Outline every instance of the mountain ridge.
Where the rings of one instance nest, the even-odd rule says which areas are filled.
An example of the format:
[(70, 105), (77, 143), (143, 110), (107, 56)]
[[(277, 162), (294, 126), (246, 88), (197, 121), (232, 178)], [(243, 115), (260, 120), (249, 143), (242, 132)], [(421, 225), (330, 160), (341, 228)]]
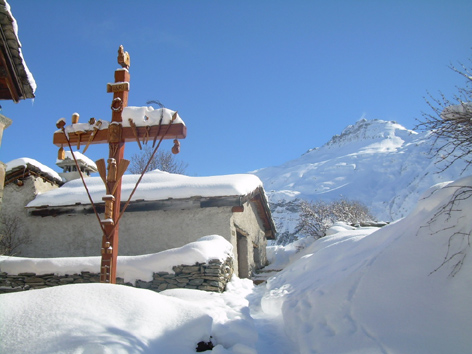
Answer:
[[(343, 198), (360, 201), (369, 207), (376, 218), (383, 221), (393, 221), (405, 216), (411, 211), (423, 191), (437, 183), (456, 179), (461, 176), (472, 172), (472, 168), (466, 168), (464, 161), (457, 161), (445, 171), (438, 173), (450, 162), (439, 154), (434, 154), (433, 140), (430, 132), (417, 132), (406, 128), (394, 121), (360, 119), (355, 124), (347, 126), (339, 135), (335, 135), (324, 145), (309, 150), (298, 158), (277, 166), (265, 168), (252, 172), (262, 180), (272, 206), (274, 216), (281, 232), (295, 233), (297, 213), (293, 211), (297, 200), (323, 200), (328, 201)], [(288, 205), (291, 211), (285, 210)]]

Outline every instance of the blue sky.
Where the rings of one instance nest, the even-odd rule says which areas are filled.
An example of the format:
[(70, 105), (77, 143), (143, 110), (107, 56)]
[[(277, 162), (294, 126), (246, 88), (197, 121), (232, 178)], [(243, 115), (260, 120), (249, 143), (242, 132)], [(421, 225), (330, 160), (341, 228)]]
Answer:
[[(168, 109), (177, 110), (189, 129), (187, 138), (181, 141), (181, 152), (177, 157), (188, 164), (187, 174), (199, 176), (242, 173), (265, 167), (275, 166), (298, 157), (310, 148), (320, 146), (360, 118), (394, 120), (411, 129), (423, 111), (429, 111), (424, 99), (428, 91), (437, 96), (439, 90), (450, 97), (465, 81), (448, 68), (449, 64), (467, 63), (472, 53), (471, 1), (276, 1), (55, 1), (9, 0), (12, 12), (17, 21), (25, 60), (37, 83), (36, 98), (15, 104), (4, 100), (2, 113), (14, 122), (5, 132), (0, 152), (0, 160), (6, 162), (19, 157), (29, 157), (54, 168), (58, 149), (51, 143), (56, 121), (63, 116), (69, 121), (72, 113), (78, 112), (84, 122), (91, 117), (110, 120), (112, 95), (106, 92), (106, 84), (113, 81), (118, 46), (122, 44), (131, 55), (129, 105), (141, 106), (150, 100), (160, 100)], [(108, 156), (108, 147), (92, 145), (86, 154), (94, 160)], [(140, 150), (135, 143), (127, 143), (124, 156), (129, 158)], [(169, 140), (161, 148), (170, 149), (172, 145)]]

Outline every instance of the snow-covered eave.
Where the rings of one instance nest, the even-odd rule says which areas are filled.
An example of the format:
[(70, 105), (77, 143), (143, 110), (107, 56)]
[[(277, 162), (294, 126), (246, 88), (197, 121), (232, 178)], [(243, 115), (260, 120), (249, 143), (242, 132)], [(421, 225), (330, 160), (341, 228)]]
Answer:
[[(148, 199), (149, 200), (141, 199), (130, 201), (126, 211), (129, 212), (143, 211), (160, 210), (176, 210), (213, 207), (227, 207), (242, 206), (244, 198), (238, 195), (230, 196), (218, 196), (210, 197), (194, 196), (186, 198)], [(84, 203), (78, 202), (74, 204), (56, 205), (28, 205), (24, 208), (31, 210), (32, 215), (39, 215), (43, 216), (56, 215), (67, 213), (80, 214), (81, 212), (88, 214), (92, 207), (90, 203)], [(105, 202), (100, 201), (93, 201), (99, 213), (104, 209)], [(123, 205), (127, 202), (122, 200), (121, 204)], [(75, 212), (73, 209), (77, 209)]]
[[(276, 228), (270, 209), (267, 196), (263, 187), (264, 186), (259, 186), (251, 193), (245, 196), (242, 200), (243, 203), (248, 202), (253, 202), (255, 205), (259, 216), (262, 221), (265, 230), (265, 234), (266, 238), (271, 239), (275, 239), (276, 235)], [(233, 211), (237, 211), (238, 209), (233, 208)]]
[[(244, 211), (244, 204), (251, 202), (255, 204), (259, 216), (263, 224), (267, 238), (271, 239), (275, 239), (276, 228), (269, 207), (268, 201), (263, 188), (259, 187), (250, 193), (245, 195), (210, 196), (211, 197), (195, 196), (184, 198), (169, 198), (161, 200), (147, 200), (141, 199), (130, 202), (126, 210), (127, 213), (165, 210), (184, 210), (216, 207), (220, 208), (225, 207), (231, 208), (232, 212), (239, 212)], [(55, 205), (25, 206), (29, 210), (31, 215), (44, 217), (48, 216), (89, 214), (94, 212), (90, 203), (77, 203), (66, 205)], [(104, 202), (95, 202), (95, 206), (98, 213), (104, 213)], [(122, 201), (122, 208), (127, 201)]]
[[(185, 198), (149, 199), (141, 199), (130, 201), (129, 205), (126, 211), (132, 212), (137, 211), (166, 210), (177, 210), (198, 208), (219, 207), (242, 207), (246, 203), (255, 199), (260, 195), (260, 189), (258, 188), (251, 193), (246, 195), (204, 196), (193, 196)], [(57, 205), (27, 205), (25, 208), (32, 211), (32, 215), (42, 215), (40, 216), (56, 215), (66, 213), (88, 213), (88, 208), (92, 209), (91, 203), (84, 203), (78, 202), (73, 204)], [(93, 201), (99, 211), (104, 208), (105, 203), (102, 201)], [(126, 203), (126, 200), (121, 200), (123, 205)], [(72, 211), (75, 207), (77, 211)]]
[[(77, 162), (81, 163), (86, 167), (93, 171), (91, 172), (97, 172), (98, 170), (95, 162), (92, 161), (92, 160), (81, 153), (75, 150), (74, 155), (77, 160)], [(75, 166), (75, 164), (71, 151), (65, 151), (65, 158), (62, 160), (58, 159), (56, 162), (57, 166), (62, 168), (69, 165), (74, 164)]]
[[(35, 97), (34, 93), (36, 89), (36, 83), (24, 60), (21, 49), (21, 44), (18, 38), (18, 27), (16, 21), (11, 12), (9, 4), (4, 0), (0, 0), (0, 40), (2, 44), (2, 49), (0, 52), (8, 66), (8, 74), (15, 85), (15, 92), (11, 92), (11, 97), (2, 97), (2, 99), (11, 99), (16, 102), (21, 99), (33, 98)], [(9, 90), (11, 91), (14, 89), (10, 87)]]
[(11, 183), (20, 179), (23, 179), (32, 175), (42, 178), (45, 181), (60, 186), (64, 184), (62, 180), (46, 172), (33, 164), (27, 163), (23, 166), (17, 166), (6, 171), (5, 180), (5, 185)]

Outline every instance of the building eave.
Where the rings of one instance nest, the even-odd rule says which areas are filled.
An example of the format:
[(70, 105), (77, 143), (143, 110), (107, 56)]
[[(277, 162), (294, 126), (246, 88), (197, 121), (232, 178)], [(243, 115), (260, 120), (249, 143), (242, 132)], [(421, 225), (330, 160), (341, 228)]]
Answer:
[(34, 98), (35, 84), (31, 74), (24, 61), (21, 51), (21, 45), (18, 39), (15, 28), (15, 21), (9, 10), (9, 7), (4, 0), (0, 0), (0, 100), (12, 100), (16, 103), (23, 99)]
[[(131, 201), (126, 209), (126, 213), (153, 211), (186, 210), (204, 208), (217, 208), (226, 207), (231, 208), (232, 212), (240, 212), (240, 208), (246, 203), (251, 202), (255, 204), (259, 216), (262, 221), (267, 239), (275, 239), (276, 230), (263, 188), (259, 187), (250, 194), (243, 196), (240, 195), (226, 196), (202, 197), (198, 196), (187, 198), (177, 199), (171, 198), (163, 200), (150, 201), (142, 200)], [(91, 204), (84, 204), (78, 203), (73, 205), (53, 206), (46, 205), (42, 206), (26, 207), (31, 215), (44, 217), (49, 216), (91, 214), (94, 212)], [(95, 205), (97, 212), (104, 213), (104, 203), (100, 202)], [(125, 206), (125, 202), (121, 202), (121, 208)]]
[(64, 184), (64, 182), (52, 176), (48, 173), (43, 171), (39, 168), (33, 165), (34, 164), (27, 163), (26, 166), (18, 166), (7, 171), (5, 175), (5, 186), (11, 183), (15, 183), (19, 180), (23, 180), (29, 176), (33, 176), (40, 177), (43, 181), (60, 186)]

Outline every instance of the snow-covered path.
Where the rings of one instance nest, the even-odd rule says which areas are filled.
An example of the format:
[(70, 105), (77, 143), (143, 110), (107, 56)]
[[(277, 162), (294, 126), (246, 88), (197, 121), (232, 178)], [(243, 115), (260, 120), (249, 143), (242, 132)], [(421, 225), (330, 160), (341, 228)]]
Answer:
[(256, 344), (256, 349), (258, 354), (284, 354), (293, 353), (293, 346), (283, 330), (283, 326), (280, 318), (266, 317), (260, 315), (256, 315), (253, 317), (258, 336), (258, 340)]
[(293, 352), (293, 345), (287, 336), (284, 330), (282, 317), (271, 314), (267, 314), (262, 311), (261, 304), (261, 298), (265, 295), (266, 289), (265, 282), (254, 287), (252, 292), (246, 297), (249, 302), (249, 305), (251, 316), (254, 322), (254, 326), (258, 335), (258, 339), (256, 343), (256, 349), (258, 354), (284, 354)]

